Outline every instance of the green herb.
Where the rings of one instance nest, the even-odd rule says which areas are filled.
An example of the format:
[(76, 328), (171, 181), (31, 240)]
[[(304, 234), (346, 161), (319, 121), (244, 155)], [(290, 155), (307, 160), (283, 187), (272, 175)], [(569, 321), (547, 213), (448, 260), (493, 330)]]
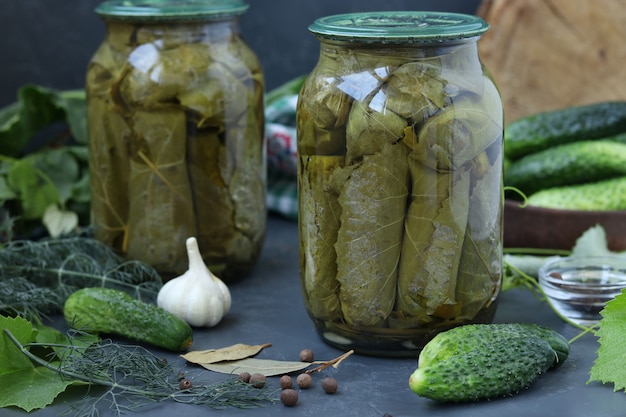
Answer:
[[(31, 360), (21, 352), (14, 342), (24, 345), (38, 341), (45, 343), (45, 341), (31, 323), (22, 318), (11, 318), (0, 316), (0, 328), (5, 329), (0, 335), (0, 375), (0, 386), (2, 386), (2, 396), (0, 396), (0, 407), (16, 406), (28, 412), (39, 409), (51, 404), (58, 394), (64, 391), (68, 386), (78, 384), (80, 382), (62, 378), (53, 370), (48, 368), (35, 366)], [(41, 334), (46, 335), (48, 341), (59, 342), (61, 333), (48, 331)]]
[(594, 381), (614, 384), (614, 391), (626, 390), (626, 373), (623, 366), (626, 357), (626, 353), (623, 348), (626, 337), (626, 296), (623, 292), (608, 303), (601, 313), (602, 317), (599, 323), (599, 328), (598, 333), (600, 346), (597, 352), (597, 357), (591, 369), (589, 382)]
[(67, 297), (79, 288), (88, 287), (104, 287), (120, 289), (141, 300), (153, 302), (162, 284), (161, 276), (152, 267), (137, 261), (125, 261), (107, 246), (94, 239), (82, 237), (69, 237), (71, 238), (45, 239), (39, 241), (19, 240), (8, 243), (4, 248), (0, 249), (0, 312), (11, 315), (19, 315), (39, 322), (44, 315), (60, 312)]
[[(84, 90), (59, 91), (34, 85), (26, 85), (19, 89), (16, 102), (0, 109), (0, 201), (3, 213), (2, 224), (5, 228), (10, 225), (18, 236), (32, 236), (41, 227), (45, 210), (52, 206), (75, 213), (83, 225), (89, 222), (89, 203), (91, 196), (89, 185), (87, 146), (85, 94)], [(5, 234), (2, 240), (9, 240), (13, 235)]]
[[(69, 385), (86, 384), (103, 387), (103, 390), (89, 390), (85, 397), (74, 403), (68, 413), (78, 416), (97, 417), (102, 409), (107, 408), (119, 416), (128, 411), (134, 411), (146, 405), (166, 400), (189, 404), (196, 404), (216, 409), (229, 407), (254, 408), (275, 400), (276, 392), (269, 387), (255, 388), (234, 377), (209, 385), (193, 380), (191, 387), (180, 388), (179, 381), (181, 374), (165, 361), (155, 356), (140, 346), (122, 345), (106, 340), (87, 345), (75, 342), (71, 335), (66, 344), (34, 343), (35, 332), (24, 319), (5, 319), (5, 321), (21, 320), (20, 326), (3, 325), (4, 331), (0, 338), (0, 352), (7, 353), (4, 368), (0, 367), (0, 378), (12, 378), (11, 384), (6, 381), (6, 385), (13, 385), (23, 377), (29, 379), (29, 390), (12, 390), (0, 400), (0, 407), (17, 406), (27, 411), (46, 406)], [(45, 359), (35, 354), (33, 347), (54, 346), (56, 354), (50, 359)], [(36, 375), (46, 376), (46, 381), (37, 381)], [(30, 397), (39, 398), (31, 403)], [(12, 367), (14, 372), (8, 372)], [(56, 384), (52, 389), (50, 384)]]

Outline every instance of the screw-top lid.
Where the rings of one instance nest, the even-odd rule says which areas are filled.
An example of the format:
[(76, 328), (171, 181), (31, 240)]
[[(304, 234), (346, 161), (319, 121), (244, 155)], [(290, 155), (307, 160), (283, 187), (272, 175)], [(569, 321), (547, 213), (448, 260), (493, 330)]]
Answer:
[(107, 0), (96, 7), (95, 12), (104, 18), (110, 19), (127, 20), (212, 20), (230, 18), (241, 15), (248, 9), (249, 5), (242, 0)]
[(391, 12), (376, 12), (356, 13), (335, 15), (319, 18), (309, 27), (310, 31), (322, 38), (347, 41), (397, 43), (429, 43), (465, 39), (480, 36), (490, 27), (484, 20), (479, 17), (465, 14), (421, 11), (393, 11)]

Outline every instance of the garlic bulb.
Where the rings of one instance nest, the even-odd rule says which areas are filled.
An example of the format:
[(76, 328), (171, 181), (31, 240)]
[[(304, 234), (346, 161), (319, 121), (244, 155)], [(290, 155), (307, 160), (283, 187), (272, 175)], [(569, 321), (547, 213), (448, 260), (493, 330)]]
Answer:
[(195, 237), (191, 237), (186, 240), (189, 264), (188, 270), (183, 274), (166, 282), (160, 290), (157, 297), (157, 305), (175, 315), (192, 326), (201, 327), (211, 327), (217, 325), (230, 308), (231, 304), (231, 297), (228, 287), (206, 267), (199, 250), (197, 241)]

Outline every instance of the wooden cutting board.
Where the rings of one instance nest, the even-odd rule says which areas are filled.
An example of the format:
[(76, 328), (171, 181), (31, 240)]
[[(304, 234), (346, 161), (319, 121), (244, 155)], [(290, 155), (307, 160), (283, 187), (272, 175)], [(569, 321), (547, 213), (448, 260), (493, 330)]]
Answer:
[(609, 100), (626, 100), (626, 0), (484, 0), (476, 13), (490, 24), (490, 29), (479, 42), (479, 49), (483, 62), (493, 75), (500, 89), (504, 103), (506, 123), (542, 111)]

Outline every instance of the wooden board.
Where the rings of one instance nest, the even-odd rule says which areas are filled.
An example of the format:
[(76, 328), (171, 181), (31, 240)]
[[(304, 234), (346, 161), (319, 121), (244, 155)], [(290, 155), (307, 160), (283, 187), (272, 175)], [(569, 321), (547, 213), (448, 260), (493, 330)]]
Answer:
[(525, 115), (554, 109), (609, 100), (626, 100), (626, 0), (484, 0), (476, 13), (490, 24), (490, 29), (479, 42), (479, 49), (483, 62), (493, 75), (501, 91), (504, 103), (506, 124)]

